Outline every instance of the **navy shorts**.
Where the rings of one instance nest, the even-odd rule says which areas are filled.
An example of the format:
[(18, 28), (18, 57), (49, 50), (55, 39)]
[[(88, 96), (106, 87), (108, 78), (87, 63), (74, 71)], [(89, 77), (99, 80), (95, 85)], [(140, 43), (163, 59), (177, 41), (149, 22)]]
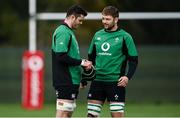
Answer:
[(79, 91), (79, 85), (74, 85), (70, 86), (60, 86), (55, 88), (56, 92), (57, 99), (62, 99), (73, 100), (77, 98)]
[(125, 102), (125, 87), (121, 87), (117, 86), (117, 82), (108, 82), (96, 81), (92, 81), (88, 95), (87, 99), (88, 98), (90, 100), (97, 100), (102, 101), (104, 102), (107, 98), (107, 101), (112, 102)]

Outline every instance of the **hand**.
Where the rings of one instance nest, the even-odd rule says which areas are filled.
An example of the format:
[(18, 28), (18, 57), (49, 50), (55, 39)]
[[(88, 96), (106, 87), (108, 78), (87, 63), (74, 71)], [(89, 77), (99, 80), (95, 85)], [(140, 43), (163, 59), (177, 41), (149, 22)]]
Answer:
[(87, 70), (91, 69), (92, 66), (92, 62), (87, 60), (83, 59), (81, 65)]
[(129, 80), (127, 76), (122, 76), (118, 81), (118, 86), (125, 87), (127, 86)]
[(78, 88), (82, 89), (87, 87), (87, 81), (82, 79), (80, 83), (80, 87)]

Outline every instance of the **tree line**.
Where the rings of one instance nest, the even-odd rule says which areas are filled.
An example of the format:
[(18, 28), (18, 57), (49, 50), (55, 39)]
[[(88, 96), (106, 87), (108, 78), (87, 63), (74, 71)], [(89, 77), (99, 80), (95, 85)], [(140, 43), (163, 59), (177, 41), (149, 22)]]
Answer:
[[(180, 0), (153, 0), (149, 1), (145, 0), (68, 0), (64, 1), (60, 0), (37, 0), (37, 12), (65, 12), (68, 7), (74, 4), (79, 4), (85, 8), (89, 12), (101, 12), (104, 7), (108, 5), (113, 5), (119, 8), (120, 12), (175, 12), (179, 12), (180, 8)], [(24, 46), (28, 45), (28, 20), (29, 16), (28, 11), (28, 0), (2, 0), (0, 3), (0, 46)], [(132, 34), (137, 44), (147, 45), (151, 44), (156, 45), (162, 45), (160, 44), (171, 45), (169, 44), (175, 45), (180, 44), (180, 38), (179, 40), (180, 35), (179, 30), (180, 24), (179, 19), (163, 20), (120, 20), (120, 27), (126, 30)], [(37, 21), (37, 41), (39, 46), (46, 47), (51, 44), (51, 40), (52, 32), (62, 21), (57, 20), (55, 21)], [(95, 21), (85, 21), (83, 25), (76, 32), (77, 36), (81, 43), (88, 44), (95, 32), (102, 27), (100, 19)]]

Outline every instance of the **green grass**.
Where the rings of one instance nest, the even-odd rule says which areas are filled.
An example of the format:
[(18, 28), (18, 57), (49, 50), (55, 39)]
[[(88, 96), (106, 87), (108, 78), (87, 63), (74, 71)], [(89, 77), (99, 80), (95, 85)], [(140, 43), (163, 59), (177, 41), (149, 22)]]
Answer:
[[(179, 113), (180, 108), (180, 104), (140, 104), (130, 103), (126, 105), (125, 114), (126, 117), (180, 117), (180, 111)], [(55, 104), (45, 104), (42, 110), (27, 110), (22, 108), (20, 104), (0, 104), (0, 117), (54, 117), (55, 115)], [(86, 109), (86, 103), (82, 102), (84, 103), (79, 103), (78, 102), (77, 107), (73, 115), (73, 117), (85, 117), (87, 112)], [(108, 105), (104, 105), (101, 113), (101, 117), (110, 117), (109, 109)]]

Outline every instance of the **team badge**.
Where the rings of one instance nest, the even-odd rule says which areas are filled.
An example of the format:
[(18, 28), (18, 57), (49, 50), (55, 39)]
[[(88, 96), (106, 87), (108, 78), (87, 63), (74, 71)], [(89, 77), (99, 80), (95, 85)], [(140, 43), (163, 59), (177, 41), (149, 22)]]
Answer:
[(115, 100), (119, 100), (118, 99), (119, 96), (117, 94), (114, 96)]

